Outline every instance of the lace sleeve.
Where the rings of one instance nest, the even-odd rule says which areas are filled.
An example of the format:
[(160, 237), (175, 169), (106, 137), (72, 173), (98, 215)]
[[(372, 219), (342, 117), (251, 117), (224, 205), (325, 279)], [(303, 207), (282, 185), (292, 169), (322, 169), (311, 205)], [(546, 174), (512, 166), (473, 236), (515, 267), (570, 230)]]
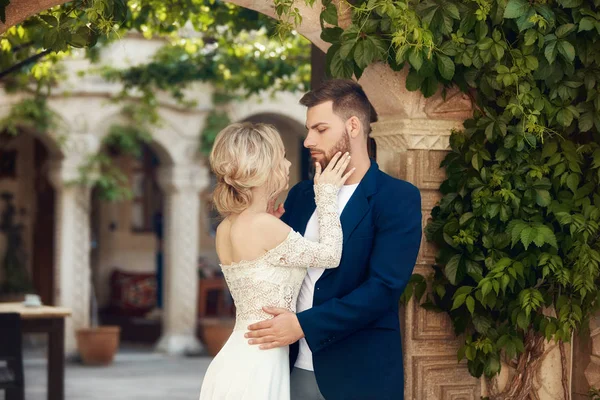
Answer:
[(336, 268), (339, 264), (341, 258), (343, 239), (340, 218), (338, 211), (337, 196), (339, 190), (335, 185), (327, 184), (318, 184), (314, 186), (319, 228), (319, 242), (314, 242), (303, 237), (297, 232), (290, 233), (284, 244), (275, 249), (270, 258), (275, 264), (284, 266), (303, 267)]

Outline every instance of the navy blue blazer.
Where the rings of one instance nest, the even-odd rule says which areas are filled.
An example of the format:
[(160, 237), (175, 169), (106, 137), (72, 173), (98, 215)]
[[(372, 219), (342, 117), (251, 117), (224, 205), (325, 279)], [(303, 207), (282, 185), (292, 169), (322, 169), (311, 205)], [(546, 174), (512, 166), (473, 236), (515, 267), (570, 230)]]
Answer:
[[(320, 390), (327, 400), (366, 400), (403, 399), (404, 386), (402, 350), (399, 321), (399, 299), (413, 271), (420, 245), (422, 233), (421, 200), (419, 190), (410, 183), (393, 178), (379, 170), (377, 163), (373, 162), (347, 204), (341, 216), (344, 242), (339, 268), (327, 269), (316, 283), (312, 308), (296, 314), (312, 352), (315, 374)], [(291, 188), (285, 204), (285, 213), (281, 219), (303, 235), (308, 221), (316, 208), (312, 181), (304, 181)], [(299, 344), (295, 343), (290, 348), (290, 361), (292, 368), (298, 355)]]

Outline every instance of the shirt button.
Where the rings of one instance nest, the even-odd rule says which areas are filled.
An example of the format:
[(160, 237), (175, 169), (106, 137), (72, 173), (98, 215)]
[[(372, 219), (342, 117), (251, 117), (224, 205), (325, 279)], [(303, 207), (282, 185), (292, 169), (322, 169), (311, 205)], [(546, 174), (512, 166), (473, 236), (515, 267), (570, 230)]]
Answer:
[(316, 289), (317, 291), (321, 289), (319, 288), (318, 286)]

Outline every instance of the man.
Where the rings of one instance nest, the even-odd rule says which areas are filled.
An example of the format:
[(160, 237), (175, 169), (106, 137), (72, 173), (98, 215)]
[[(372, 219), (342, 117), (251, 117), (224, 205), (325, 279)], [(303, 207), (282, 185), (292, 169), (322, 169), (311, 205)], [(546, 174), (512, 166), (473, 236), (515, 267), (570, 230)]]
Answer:
[[(312, 159), (325, 167), (336, 153), (349, 151), (352, 158), (348, 168), (357, 168), (340, 192), (338, 200), (344, 238), (343, 255), (338, 269), (309, 269), (298, 298), (297, 314), (281, 309), (265, 308), (275, 318), (251, 325), (247, 334), (250, 344), (266, 349), (290, 345), (292, 400), (364, 400), (402, 399), (404, 382), (402, 353), (398, 309), (399, 299), (413, 271), (421, 241), (421, 201), (418, 189), (407, 182), (395, 179), (380, 171), (376, 163), (368, 157), (367, 142), (371, 122), (377, 121), (377, 115), (360, 85), (351, 80), (328, 80), (320, 87), (306, 94), (300, 101), (307, 109), (307, 136), (303, 144), (311, 153)], [(282, 220), (311, 240), (319, 240), (312, 181), (304, 181), (292, 188), (285, 203)]]

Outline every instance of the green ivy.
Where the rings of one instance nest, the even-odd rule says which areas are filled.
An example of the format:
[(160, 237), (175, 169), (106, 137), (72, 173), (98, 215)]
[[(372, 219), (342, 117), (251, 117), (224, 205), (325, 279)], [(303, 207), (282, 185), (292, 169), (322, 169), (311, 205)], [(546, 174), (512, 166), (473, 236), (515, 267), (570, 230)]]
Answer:
[(40, 96), (32, 98), (27, 98), (13, 104), (8, 114), (0, 120), (0, 132), (16, 136), (21, 128), (28, 128), (35, 132), (46, 132), (54, 130), (58, 125), (60, 120), (57, 114), (50, 109), (47, 105), (46, 97)]
[[(528, 370), (542, 354), (540, 339), (567, 341), (598, 310), (600, 262), (600, 25), (600, 0), (363, 0), (342, 3), (351, 13), (351, 24), (343, 29), (338, 26), (336, 2), (324, 0), (321, 15), (322, 39), (332, 44), (327, 53), (328, 72), (335, 77), (359, 77), (372, 62), (384, 62), (395, 70), (408, 69), (406, 88), (428, 97), (455, 85), (472, 98), (476, 112), (464, 125), (464, 130), (450, 135), (450, 152), (442, 164), (448, 176), (439, 189), (444, 197), (434, 209), (425, 236), (439, 247), (432, 277), (413, 276), (403, 299), (424, 296), (428, 284), (432, 290), (422, 306), (449, 314), (457, 334), (463, 334), (458, 359), (466, 359), (471, 375), (492, 377), (499, 373), (504, 358), (516, 358), (521, 369), (513, 391), (527, 391)], [(286, 0), (277, 10), (285, 23), (293, 11), (293, 4)]]

